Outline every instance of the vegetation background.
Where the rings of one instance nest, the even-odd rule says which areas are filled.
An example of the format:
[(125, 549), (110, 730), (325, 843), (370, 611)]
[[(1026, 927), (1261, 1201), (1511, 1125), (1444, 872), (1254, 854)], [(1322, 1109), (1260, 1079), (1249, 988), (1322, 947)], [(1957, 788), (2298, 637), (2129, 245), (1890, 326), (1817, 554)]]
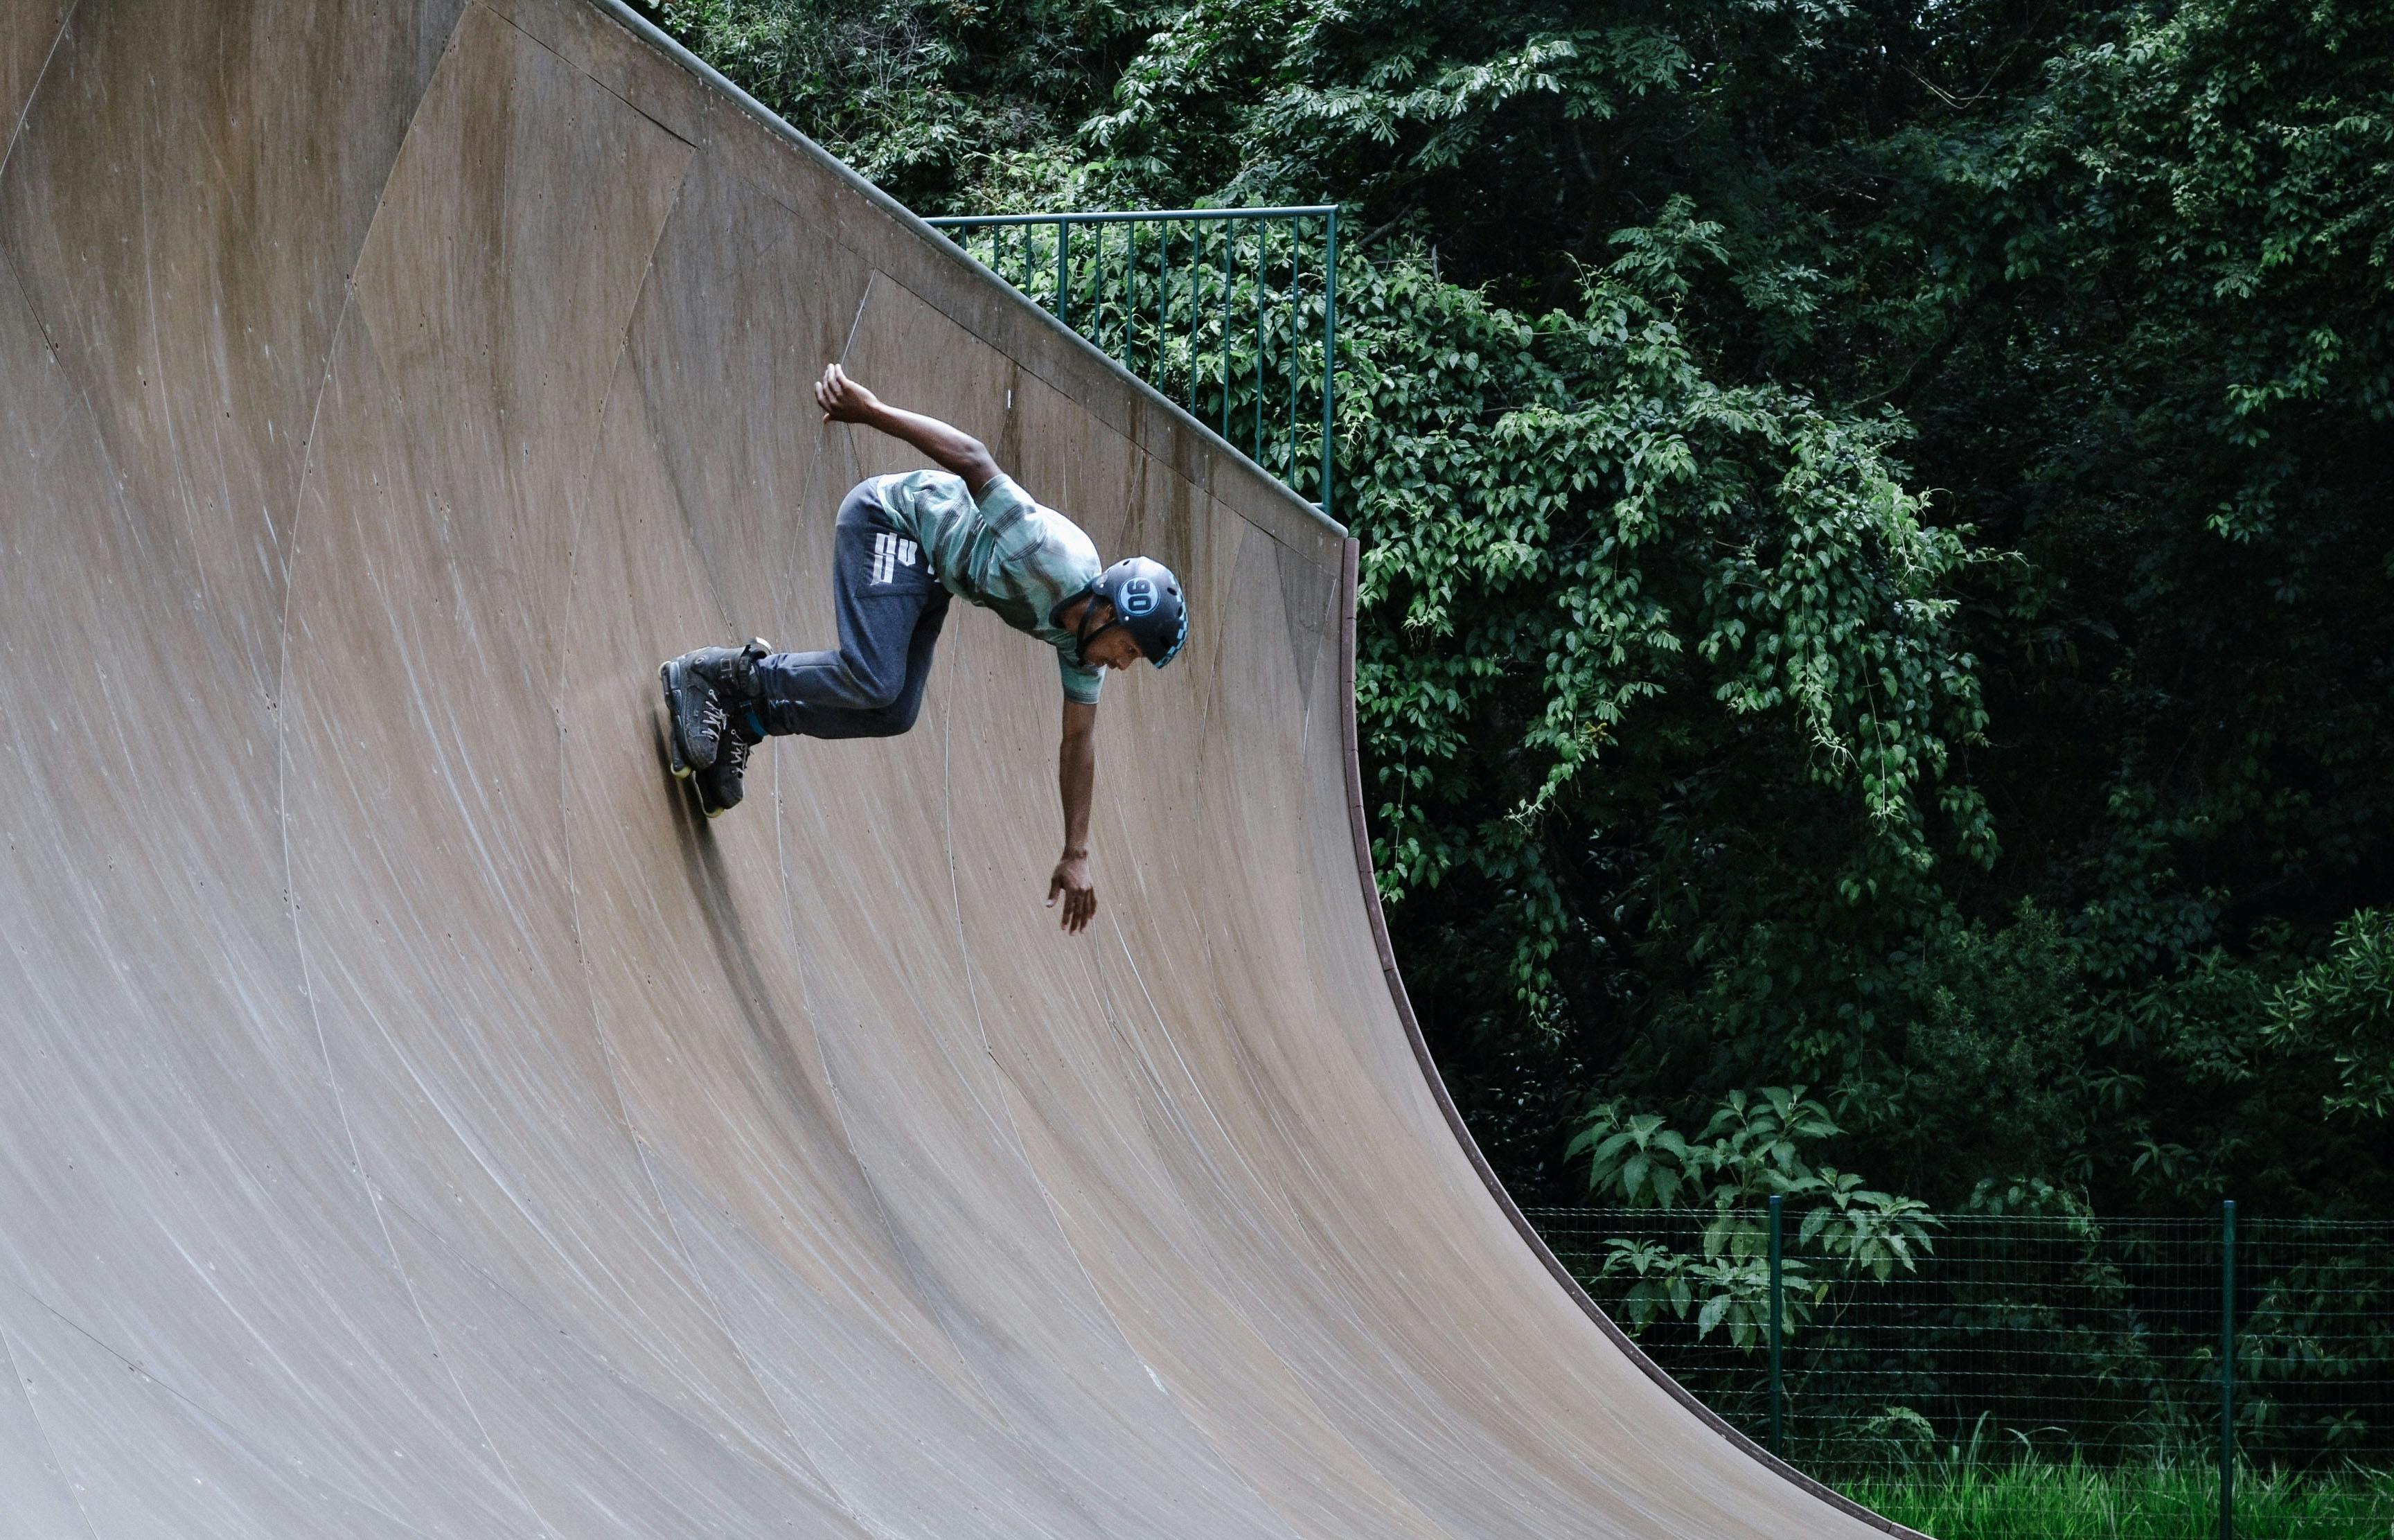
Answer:
[[(2191, 1215), (2231, 1194), (2251, 1213), (2394, 1218), (2394, 4), (2387, 0), (661, 0), (656, 19), (806, 131), (921, 213), (1338, 201), (1353, 235), (1342, 270), (1341, 508), (1366, 546), (1360, 690), (1379, 859), (1402, 963), (1450, 1084), (1505, 1180), (1525, 1203), (1664, 1202), (1808, 1181), (1864, 1194), (1888, 1222), (1914, 1209)], [(1803, 1102), (1800, 1160), (1737, 1176), (1703, 1150), (1790, 1098)]]

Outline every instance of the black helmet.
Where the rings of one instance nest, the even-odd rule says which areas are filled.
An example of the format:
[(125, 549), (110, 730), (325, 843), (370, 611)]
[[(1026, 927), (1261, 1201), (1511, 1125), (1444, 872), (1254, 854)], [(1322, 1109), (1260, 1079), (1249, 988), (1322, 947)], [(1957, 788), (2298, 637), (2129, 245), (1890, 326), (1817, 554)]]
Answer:
[[(1131, 557), (1109, 566), (1091, 585), (1088, 593), (1111, 608), (1114, 618), (1109, 625), (1119, 625), (1131, 633), (1145, 656), (1158, 668), (1169, 664), (1186, 643), (1187, 615), (1179, 583), (1169, 568), (1144, 557)], [(1094, 602), (1084, 612), (1078, 642), (1085, 657), (1086, 643), (1108, 626), (1091, 627), (1088, 621), (1097, 609)]]

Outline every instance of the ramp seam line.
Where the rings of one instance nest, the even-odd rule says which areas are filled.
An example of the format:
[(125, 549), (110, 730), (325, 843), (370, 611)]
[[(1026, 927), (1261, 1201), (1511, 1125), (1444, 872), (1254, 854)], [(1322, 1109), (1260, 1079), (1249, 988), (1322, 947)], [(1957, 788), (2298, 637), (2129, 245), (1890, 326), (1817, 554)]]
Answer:
[(286, 902), (299, 969), (299, 981), (356, 1175), (381, 1234), (391, 1267), (414, 1310), (428, 1351), (441, 1362), (454, 1396), (516, 1499), (542, 1533), (554, 1537), (557, 1533), (533, 1503), (464, 1387), (454, 1362), (441, 1355), (441, 1341), (393, 1238), (381, 1197), (363, 1161), (312, 985), (290, 838), (292, 819), (289, 801), (290, 732), (289, 673), (292, 599), (296, 589), (307, 489), (318, 461), (321, 411), (356, 309), (356, 279), (360, 262), (379, 227), (390, 187), (435, 82), (455, 50), (472, 6), (462, 7), (397, 144), (367, 227), (347, 266), (341, 311), (326, 348), (324, 367), (313, 404), (291, 511), (292, 543), (283, 569), (283, 597), (274, 709), (277, 731), (277, 809), (283, 846)]
[[(797, 966), (794, 970), (810, 1033), (816, 1071), (821, 1075), (830, 1113), (835, 1119), (838, 1148), (853, 1169), (901, 1279), (911, 1287), (924, 1321), (946, 1345), (979, 1401), (966, 1402), (972, 1415), (1007, 1447), (1020, 1452), (1041, 1483), (1067, 1511), (1096, 1529), (1097, 1521), (1071, 1485), (1019, 1428), (985, 1374), (961, 1340), (914, 1247), (906, 1243), (880, 1185), (854, 1138), (850, 1110), (828, 1055), (813, 995), (810, 957), (796, 930), (796, 900), (788, 858), (786, 819), (791, 801), (783, 796), (779, 756), (774, 770), (776, 862), (782, 888), (783, 919)], [(823, 458), (841, 444), (852, 449), (852, 437), (842, 424), (840, 433), (823, 433), (809, 464), (805, 497), (811, 500), (821, 483)], [(840, 357), (846, 362), (879, 270), (868, 268), (868, 279)], [(945, 1389), (949, 1384), (944, 1374), (907, 1343), (901, 1343), (902, 1354)], [(940, 691), (943, 752), (951, 691)], [(934, 665), (954, 676), (953, 659)]]
[[(969, 1404), (973, 1415), (1005, 1445), (1020, 1452), (1043, 1486), (1071, 1513), (1094, 1528), (1098, 1523), (1066, 1477), (1021, 1430), (991, 1381), (960, 1337), (943, 1299), (947, 1298), (900, 1227), (880, 1183), (856, 1139), (852, 1112), (831, 1061), (814, 996), (811, 956), (796, 931), (797, 901), (789, 859), (786, 821), (792, 803), (783, 794), (779, 756), (774, 760), (776, 862), (782, 888), (783, 920), (798, 966), (794, 969), (812, 1039), (815, 1069), (822, 1078), (827, 1107), (836, 1122), (838, 1147), (853, 1169), (901, 1278), (912, 1289), (924, 1319), (946, 1346), (979, 1402)], [(823, 425), (837, 431), (822, 431), (809, 464), (805, 499), (812, 499), (822, 483), (825, 458), (848, 452), (850, 471), (856, 469), (853, 433), (848, 425)], [(886, 276), (871, 265), (839, 356), (843, 364), (851, 354), (873, 295)], [(947, 1376), (907, 1343), (901, 1350), (945, 1388)], [(943, 757), (952, 688), (939, 691)], [(952, 682), (956, 670), (954, 657), (942, 657), (934, 664)]]
[(80, 10), (82, 0), (71, 0), (68, 8), (61, 16), (59, 27), (39, 68), (34, 74), (33, 86), (11, 128), (6, 149), (0, 149), (0, 181), (5, 181), (6, 174), (34, 103), (47, 81), (50, 69)]
[[(1266, 1179), (1244, 1144), (1200, 1086), (1197, 1094), (1257, 1191), (1271, 1201), (1282, 1219), (1293, 1232), (1300, 1233), (1327, 1255), (1337, 1255), (1337, 1249), (1293, 1199)], [(1215, 709), (1229, 689), (1223, 677), (1224, 651), (1217, 647), (1200, 733), (1199, 773), (1209, 761), (1204, 757), (1223, 734)], [(1210, 934), (1202, 938), (1207, 966), (1204, 975), (1208, 996), (1226, 1021), (1237, 1016), (1218, 982), (1229, 971)], [(1282, 1121), (1276, 1104), (1263, 1098), (1260, 1122), (1271, 1137), (1309, 1161)], [(1230, 561), (1234, 582), (1243, 557), (1245, 537), (1255, 536), (1281, 544), (1266, 530), (1214, 498), (1222, 510), (1239, 520), (1246, 533)], [(1336, 1301), (1345, 1319), (1361, 1335), (1372, 1336), (1370, 1323), (1342, 1296)]]
[[(18, 1391), (59, 1477), (83, 1522), (86, 1534), (93, 1540), (98, 1540), (98, 1533), (77, 1484), (69, 1474), (66, 1464), (58, 1453), (58, 1446), (32, 1396), (23, 1394), (24, 1375), (9, 1344), (6, 1325), (0, 1325), (0, 1359), (6, 1359), (12, 1378), (20, 1387)], [(36, 1304), (54, 1314), (59, 1313), (38, 1296), (27, 1294)]]
[[(796, 971), (828, 1104), (838, 1120), (838, 1142), (872, 1203), (879, 1225), (924, 1310), (926, 1320), (936, 1328), (984, 1402), (990, 1422), (1010, 1441), (1028, 1450), (992, 1388), (939, 1305), (931, 1279), (921, 1270), (854, 1135), (849, 1108), (823, 1043), (823, 1033), (812, 994), (810, 957), (796, 929), (797, 901), (788, 862), (780, 759), (775, 757), (776, 851), (787, 931), (799, 964)], [(806, 494), (811, 498), (822, 482), (822, 459), (835, 444), (853, 450), (853, 435), (843, 423), (822, 435), (809, 465)], [(843, 363), (849, 355), (869, 298), (881, 274), (868, 268), (867, 281), (840, 355)], [(949, 701), (944, 691), (940, 695), (943, 755)]]
[[(279, 653), (275, 693), (270, 704), (273, 711), (277, 751), (277, 784), (275, 807), (283, 859), (285, 904), (292, 923), (300, 994), (308, 1001), (310, 1019), (325, 1065), (327, 1079), (350, 1150), (351, 1165), (366, 1191), (370, 1207), (375, 1204), (374, 1191), (362, 1163), (332, 1061), (309, 981), (307, 953), (298, 920), (296, 888), (289, 845), (289, 809), (287, 797), (288, 729), (283, 699), (287, 679), (291, 579), (298, 550), (300, 515), (309, 468), (314, 463), (316, 425), (324, 394), (329, 386), (334, 360), (352, 309), (354, 295), (354, 259), (349, 280), (344, 285), (342, 311), (326, 344), (325, 367), (311, 411), (309, 435), (301, 458), (301, 469), (291, 509), (292, 548), (283, 564), (283, 605), (278, 630)], [(122, 492), (125, 481), (105, 433), (100, 430), (98, 412), (93, 408), (88, 388), (69, 377), (74, 400), (90, 420), (95, 450), (107, 466), (119, 494), (110, 499), (121, 513), (128, 512)], [(59, 338), (33, 303), (31, 294), (12, 257), (0, 246), (0, 267), (5, 267), (21, 304), (42, 336), (53, 366), (63, 367)], [(544, 1533), (554, 1533), (532, 1506), (520, 1482), (498, 1453), (457, 1380), (453, 1367), (447, 1371), (461, 1403), (499, 1466), (520, 1503)], [(394, 1274), (399, 1278), (427, 1334), (427, 1346), (440, 1358), (439, 1347), (394, 1244), (377, 1209), (376, 1216)], [(50, 57), (45, 60), (43, 71), (12, 135), (7, 157), (0, 157), (0, 174), (5, 174), (7, 160), (11, 157), (34, 99), (69, 30), (71, 20), (80, 14), (81, 0), (76, 0), (53, 44)], [(31, 1296), (45, 1309), (101, 1349), (130, 1366), (138, 1367), (136, 1361), (128, 1359), (37, 1296)], [(151, 1375), (152, 1381), (214, 1421), (218, 1421), (204, 1405), (172, 1386)], [(375, 221), (369, 221), (367, 232), (360, 241), (360, 251), (370, 239)], [(454, 30), (442, 49), (443, 59), (455, 43)], [(363, 1507), (382, 1511), (362, 1498), (354, 1498)], [(377, 195), (376, 213), (377, 221), (383, 198)], [(403, 149), (408, 134), (402, 134), (400, 143)], [(396, 168), (398, 156), (394, 154), (392, 169)], [(386, 193), (389, 172), (386, 174)]]
[(1042, 1203), (1064, 1254), (1070, 1257), (1094, 1305), (1102, 1313), (1119, 1345), (1153, 1385), (1165, 1413), (1213, 1457), (1221, 1469), (1290, 1540), (1300, 1534), (1292, 1518), (1257, 1489), (1249, 1476), (1189, 1413), (1168, 1389), (1145, 1353), (1141, 1352), (1088, 1268), (1043, 1173), (1033, 1159), (1008, 1093), (1010, 1079), (993, 1049), (981, 1007), (980, 977), (967, 929), (955, 860), (952, 784), (953, 739), (952, 693), (941, 713), (941, 841), (951, 881), (952, 905), (959, 956), (964, 964), (967, 994), (972, 1005), (974, 1028), (993, 1083), (994, 1112), (1003, 1118), (1015, 1155)]
[[(309, 1001), (310, 1020), (325, 1060), (328, 1085), (332, 1089), (346, 1136), (350, 1145), (351, 1162), (362, 1185), (367, 1188), (370, 1205), (374, 1202), (371, 1180), (366, 1176), (335, 1076), (309, 981), (306, 949), (299, 933), (296, 888), (289, 849), (289, 819), (287, 798), (287, 727), (283, 709), (283, 688), (287, 679), (290, 573), (297, 552), (299, 503), (307, 481), (307, 467), (313, 463), (314, 417), (311, 413), (309, 448), (302, 457), (300, 485), (292, 508), (292, 556), (285, 561), (283, 608), (280, 629), (277, 692), (270, 704), (274, 712), (278, 759), (276, 805), (277, 822), (283, 848), (285, 880), (285, 902), (292, 921), (301, 995)], [(89, 390), (69, 379), (74, 401), (89, 418), (95, 451), (108, 467), (117, 494), (110, 501), (121, 512), (127, 512), (128, 505), (122, 494), (124, 480), (113, 452), (99, 424), (99, 414), (92, 405)], [(33, 320), (48, 348), (53, 366), (64, 367), (59, 359), (59, 344), (46, 322), (35, 308), (13, 258), (0, 248), (0, 267), (5, 267), (27, 315)], [(428, 1344), (439, 1358), (438, 1341), (430, 1336), (430, 1329), (389, 1236), (387, 1225), (381, 1225), (393, 1270), (408, 1292), (428, 1334)], [(139, 1364), (89, 1332), (64, 1312), (27, 1291), (45, 1310), (132, 1368)], [(329, 383), (332, 359), (350, 310), (350, 292), (345, 288), (342, 314), (328, 343), (326, 375), (320, 384), (315, 410), (320, 412), (324, 387)], [(202, 1403), (153, 1375), (149, 1377), (155, 1383), (213, 1421), (221, 1422)], [(502, 1469), (543, 1532), (552, 1533), (523, 1495), (520, 1485), (502, 1461)], [(460, 1400), (496, 1457), (496, 1445), (492, 1443), (459, 1386)], [(359, 1496), (360, 1506), (380, 1512), (373, 1504)], [(449, 1372), (453, 1384), (456, 1384), (454, 1369)], [(342, 1491), (328, 1485), (328, 1490)]]
[(83, 413), (92, 437), (92, 449), (106, 467), (112, 482), (108, 499), (112, 510), (124, 520), (136, 544), (142, 545), (139, 521), (132, 517), (126, 480), (114, 449), (102, 427), (99, 412), (94, 407), (88, 384), (67, 366), (58, 336), (34, 303), (30, 289), (13, 257), (0, 243), (0, 268), (5, 268), (25, 313), (41, 336), (49, 364), (59, 369), (76, 407)]
[[(1001, 1403), (935, 1299), (930, 1279), (922, 1271), (854, 1135), (849, 1109), (823, 1043), (823, 1033), (813, 994), (811, 958), (796, 929), (797, 901), (789, 863), (785, 823), (790, 802), (783, 794), (780, 755), (774, 760), (776, 865), (782, 890), (783, 921), (797, 965), (794, 970), (812, 1039), (816, 1072), (821, 1075), (828, 1107), (837, 1121), (838, 1147), (852, 1166), (904, 1280), (914, 1288), (927, 1322), (940, 1333), (982, 1401), (988, 1422), (1017, 1447), (1030, 1448), (1006, 1416)], [(822, 459), (838, 445), (852, 448), (852, 436), (843, 424), (837, 432), (822, 432), (809, 464), (804, 499), (811, 499), (822, 483)], [(871, 269), (840, 357), (846, 362), (879, 271)], [(909, 1358), (924, 1362), (910, 1345), (903, 1349)], [(926, 1372), (943, 1381), (937, 1369), (924, 1362)], [(942, 733), (948, 701), (941, 692)]]
[[(267, 1449), (237, 1432), (230, 1422), (168, 1379), (163, 1378), (138, 1359), (119, 1349), (37, 1294), (20, 1287), (20, 1292), (68, 1329), (170, 1398), (188, 1407), (209, 1426), (256, 1459), (261, 1467), (272, 1468), (277, 1465)], [(324, 1490), (340, 1495), (412, 1533), (429, 1536), (430, 1533), (354, 1491), (308, 1470), (306, 1478)], [(5, 1333), (0, 1333), (0, 1349), (5, 1349)]]
[(847, 336), (843, 342), (840, 356), (842, 366), (852, 353), (856, 337), (875, 289), (882, 281), (883, 275), (877, 268), (868, 269), (867, 283), (861, 296)]
[[(564, 877), (578, 973), (584, 988), (586, 1014), (627, 1140), (691, 1283), (697, 1289), (718, 1333), (781, 1427), (792, 1455), (836, 1509), (869, 1534), (872, 1527), (817, 1464), (730, 1322), (704, 1270), (701, 1269), (658, 1179), (648, 1143), (627, 1100), (611, 1041), (600, 1018), (584, 928), (572, 838), (563, 840)], [(677, 184), (673, 204), (661, 219), (645, 263), (641, 283), (621, 327), (612, 377), (638, 388), (629, 354), (629, 336), (651, 291), (657, 252), (682, 207), (697, 159), (697, 147), (642, 112), (641, 116), (692, 151)], [(572, 505), (563, 633), (570, 636), (580, 592), (578, 577), (582, 526), (600, 458), (595, 452), (585, 460), (582, 485)], [(561, 694), (565, 658), (562, 648), (551, 704), (558, 754), (559, 824), (569, 825), (568, 757)], [(595, 438), (604, 440), (614, 396), (612, 386), (601, 400)], [(664, 459), (651, 420), (647, 430), (651, 448)], [(605, 90), (604, 84), (564, 60), (585, 78)]]

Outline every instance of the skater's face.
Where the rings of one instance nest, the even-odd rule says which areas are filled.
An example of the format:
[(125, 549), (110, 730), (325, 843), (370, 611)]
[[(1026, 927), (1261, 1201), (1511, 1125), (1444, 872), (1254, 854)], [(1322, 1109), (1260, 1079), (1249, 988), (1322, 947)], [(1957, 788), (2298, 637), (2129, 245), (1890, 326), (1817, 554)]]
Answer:
[(1138, 644), (1127, 630), (1116, 626), (1091, 637), (1085, 649), (1084, 655), (1087, 665), (1113, 670), (1126, 669), (1144, 656)]
[(1059, 624), (1085, 632), (1086, 639), (1082, 643), (1080, 656), (1087, 666), (1117, 670), (1126, 669), (1144, 656), (1135, 638), (1126, 630), (1114, 625), (1115, 615), (1111, 605), (1091, 598), (1080, 600), (1058, 615)]

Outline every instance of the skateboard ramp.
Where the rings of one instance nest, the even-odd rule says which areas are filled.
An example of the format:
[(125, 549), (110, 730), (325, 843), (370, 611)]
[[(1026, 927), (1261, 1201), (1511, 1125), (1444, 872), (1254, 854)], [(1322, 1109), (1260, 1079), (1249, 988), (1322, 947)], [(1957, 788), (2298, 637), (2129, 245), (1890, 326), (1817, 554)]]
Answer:
[[(1480, 1170), (1421, 1060), (1384, 949), (1352, 808), (1348, 548), (1340, 532), (844, 171), (612, 8), (576, 0), (6, 0), (0, 15), (0, 735), (10, 788), (0, 812), (0, 1533), (16, 1537), (1002, 1536), (1866, 1536), (1875, 1522), (1806, 1487), (1690, 1408), (1559, 1281)], [(830, 518), (855, 478), (904, 465), (901, 445), (819, 422), (807, 386), (828, 357), (902, 402), (956, 419), (1112, 554), (1145, 549), (1180, 569), (1198, 605), (1184, 661), (1114, 679), (1101, 717), (1095, 928), (1063, 938), (1041, 902), (1057, 844), (1053, 663), (978, 610), (954, 616), (921, 726), (902, 740), (767, 745), (746, 807), (710, 825), (662, 772), (656, 660), (725, 637), (828, 638)]]

